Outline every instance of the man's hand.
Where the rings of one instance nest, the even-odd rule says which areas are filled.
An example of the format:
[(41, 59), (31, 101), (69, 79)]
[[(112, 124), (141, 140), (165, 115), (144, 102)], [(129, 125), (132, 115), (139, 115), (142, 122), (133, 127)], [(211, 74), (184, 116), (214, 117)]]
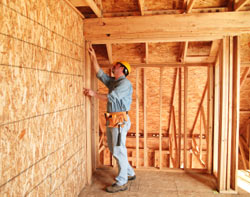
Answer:
[(89, 45), (89, 49), (88, 50), (92, 61), (93, 63), (96, 59), (96, 55), (94, 50), (91, 44)]
[(96, 95), (96, 94), (93, 90), (85, 88), (83, 88), (83, 95), (84, 93), (87, 97), (88, 96), (92, 97)]

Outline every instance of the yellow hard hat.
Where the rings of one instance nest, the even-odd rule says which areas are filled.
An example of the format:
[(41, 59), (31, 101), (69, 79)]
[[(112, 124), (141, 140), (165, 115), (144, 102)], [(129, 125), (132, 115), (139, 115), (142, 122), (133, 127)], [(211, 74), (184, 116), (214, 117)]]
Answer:
[(121, 62), (117, 62), (121, 64), (127, 69), (128, 73), (124, 75), (126, 75), (127, 76), (131, 71), (131, 67), (129, 63), (125, 61), (119, 61)]

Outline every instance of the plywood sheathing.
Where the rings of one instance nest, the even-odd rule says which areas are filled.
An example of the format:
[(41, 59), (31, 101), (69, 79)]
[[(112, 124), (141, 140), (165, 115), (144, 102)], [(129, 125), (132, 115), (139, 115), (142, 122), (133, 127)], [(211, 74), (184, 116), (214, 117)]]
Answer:
[(83, 27), (81, 17), (76, 13), (63, 1), (44, 1), (40, 2), (20, 1), (13, 2), (3, 0), (0, 4), (0, 37), (1, 45), (0, 50), (1, 56), (0, 60), (1, 86), (0, 94), (1, 98), (0, 128), (1, 152), (1, 166), (0, 195), (18, 196), (31, 195), (49, 195), (59, 190), (61, 194), (71, 193), (78, 194), (85, 184), (85, 151), (84, 104), (82, 93), (84, 69), (83, 42)]

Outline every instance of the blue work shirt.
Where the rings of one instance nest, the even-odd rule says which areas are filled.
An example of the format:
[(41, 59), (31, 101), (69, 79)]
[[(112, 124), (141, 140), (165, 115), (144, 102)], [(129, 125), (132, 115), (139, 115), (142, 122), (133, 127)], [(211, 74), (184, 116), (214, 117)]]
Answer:
[(130, 110), (130, 106), (132, 102), (132, 96), (133, 90), (131, 82), (124, 76), (122, 76), (118, 79), (116, 81), (114, 77), (109, 77), (108, 75), (104, 73), (102, 69), (100, 69), (96, 75), (98, 79), (100, 79), (109, 90), (109, 94), (107, 96), (108, 100), (107, 105), (107, 112), (115, 112), (128, 111)]

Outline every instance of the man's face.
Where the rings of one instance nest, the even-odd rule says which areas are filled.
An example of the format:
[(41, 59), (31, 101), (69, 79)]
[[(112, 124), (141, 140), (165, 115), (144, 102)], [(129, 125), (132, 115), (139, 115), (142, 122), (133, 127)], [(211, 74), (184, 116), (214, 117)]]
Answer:
[(115, 75), (121, 72), (123, 72), (123, 67), (119, 64), (121, 63), (116, 63), (112, 68), (112, 73)]

